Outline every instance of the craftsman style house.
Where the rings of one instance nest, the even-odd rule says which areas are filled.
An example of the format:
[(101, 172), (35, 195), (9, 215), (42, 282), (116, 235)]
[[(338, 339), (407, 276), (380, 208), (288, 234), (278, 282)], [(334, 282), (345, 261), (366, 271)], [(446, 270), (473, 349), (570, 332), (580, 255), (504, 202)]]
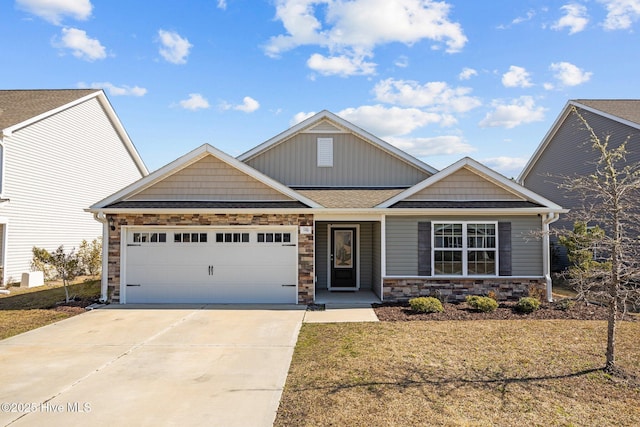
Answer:
[(0, 90), (0, 285), (20, 281), (22, 274), (31, 270), (32, 248), (36, 246), (52, 251), (62, 244), (67, 249), (77, 248), (83, 239), (90, 241), (102, 235), (102, 228), (85, 209), (98, 198), (105, 197), (120, 188), (148, 174), (145, 166), (102, 90)]
[(534, 290), (550, 295), (548, 237), (543, 233), (564, 209), (558, 205), (467, 157), (440, 171), (325, 110), (235, 158), (205, 144), (88, 208), (104, 223), (107, 244), (104, 249), (103, 299), (124, 303), (311, 303), (323, 292), (371, 292), (383, 301), (404, 300), (413, 296), (438, 294), (453, 300), (493, 291), (501, 298), (518, 298)]

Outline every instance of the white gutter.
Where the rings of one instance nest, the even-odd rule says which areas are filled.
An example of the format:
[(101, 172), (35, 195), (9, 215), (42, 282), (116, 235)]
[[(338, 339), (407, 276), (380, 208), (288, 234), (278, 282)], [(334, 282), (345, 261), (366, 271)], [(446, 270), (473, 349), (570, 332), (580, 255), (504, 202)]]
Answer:
[(85, 209), (85, 212), (111, 214), (174, 214), (187, 212), (191, 214), (236, 214), (241, 213), (264, 214), (273, 214), (277, 213), (288, 214), (294, 213), (299, 214), (328, 215), (407, 215), (411, 216), (420, 215), (510, 215), (518, 216), (523, 215), (546, 215), (550, 213), (568, 213), (568, 209), (551, 209), (543, 207), (539, 208), (434, 208), (430, 209), (420, 208), (293, 208), (258, 208), (254, 209), (242, 208), (196, 208), (192, 209), (186, 208), (103, 208)]
[(98, 222), (102, 223), (103, 228), (102, 243), (102, 260), (101, 283), (101, 293), (100, 302), (106, 302), (108, 298), (108, 254), (109, 238), (108, 221), (106, 215), (102, 212), (94, 213), (94, 217)]
[(545, 215), (542, 218), (543, 246), (543, 271), (546, 283), (547, 302), (553, 302), (552, 289), (552, 280), (550, 274), (550, 246), (549, 225), (559, 219), (559, 214), (555, 212), (550, 212)]

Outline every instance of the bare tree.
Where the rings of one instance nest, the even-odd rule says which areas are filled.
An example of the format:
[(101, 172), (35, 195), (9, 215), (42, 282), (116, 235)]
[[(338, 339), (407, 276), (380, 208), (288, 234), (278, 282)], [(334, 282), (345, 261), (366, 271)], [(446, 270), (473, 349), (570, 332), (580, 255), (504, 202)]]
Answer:
[[(630, 136), (618, 146), (611, 146), (609, 134), (600, 138), (579, 111), (574, 106), (572, 111), (584, 125), (589, 135), (592, 148), (597, 155), (593, 171), (590, 175), (566, 177), (560, 187), (584, 201), (582, 208), (574, 210), (571, 215), (577, 221), (575, 230), (565, 233), (565, 242), (570, 241), (575, 244), (574, 253), (580, 254), (569, 271), (569, 281), (587, 298), (601, 302), (608, 307), (607, 345), (605, 370), (612, 372), (617, 371), (615, 355), (617, 320), (630, 302), (637, 302), (640, 295), (640, 247), (639, 243), (640, 229), (640, 163), (627, 163), (626, 156)], [(589, 254), (593, 262), (586, 262), (585, 253)]]

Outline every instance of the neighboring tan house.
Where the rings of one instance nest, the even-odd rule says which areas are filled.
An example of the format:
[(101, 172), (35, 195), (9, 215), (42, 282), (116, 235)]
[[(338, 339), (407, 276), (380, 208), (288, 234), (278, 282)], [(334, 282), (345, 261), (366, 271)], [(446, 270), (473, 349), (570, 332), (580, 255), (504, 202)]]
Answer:
[(109, 240), (104, 260), (103, 299), (124, 303), (313, 303), (320, 293), (343, 291), (373, 293), (382, 301), (396, 301), (420, 295), (440, 295), (457, 301), (468, 294), (486, 294), (492, 290), (501, 298), (518, 298), (533, 290), (545, 294), (550, 288), (547, 237), (535, 238), (531, 232), (544, 232), (563, 208), (467, 157), (439, 172), (415, 158), (325, 110), (234, 159), (209, 145), (202, 146), (94, 205), (88, 210), (107, 220), (105, 227)]
[[(575, 107), (603, 142), (608, 134), (610, 147), (617, 147), (629, 137), (627, 162), (636, 163), (640, 161), (640, 100), (571, 100), (566, 105), (518, 178), (518, 182), (527, 188), (568, 209), (576, 209), (582, 207), (585, 201), (578, 196), (558, 187), (564, 180), (563, 177), (578, 176), (586, 176), (596, 170), (594, 165), (599, 156), (592, 148), (590, 133), (572, 110)], [(557, 244), (557, 239), (552, 237), (551, 241), (554, 255), (552, 261), (552, 270), (561, 270), (569, 265), (565, 248)], [(552, 226), (557, 229), (573, 229), (573, 223), (566, 216)]]
[(102, 236), (102, 228), (85, 209), (91, 203), (148, 174), (145, 166), (102, 90), (0, 90), (0, 266), (2, 270), (1, 284), (20, 281), (22, 273), (31, 271), (32, 249), (35, 245), (52, 251), (62, 244), (67, 249), (77, 248), (83, 239), (89, 241)]

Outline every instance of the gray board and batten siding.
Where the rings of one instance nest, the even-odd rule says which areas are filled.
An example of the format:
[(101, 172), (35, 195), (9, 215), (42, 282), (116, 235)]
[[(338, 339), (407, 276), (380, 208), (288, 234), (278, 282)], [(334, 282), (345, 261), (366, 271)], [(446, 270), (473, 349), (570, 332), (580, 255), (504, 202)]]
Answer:
[[(286, 185), (296, 187), (409, 187), (429, 177), (429, 173), (386, 151), (379, 147), (352, 134), (344, 133), (300, 133), (245, 161), (250, 166)], [(333, 167), (317, 167), (317, 138), (333, 138)]]
[[(557, 187), (564, 181), (563, 176), (584, 176), (592, 173), (595, 167), (594, 163), (598, 158), (597, 153), (592, 149), (590, 135), (583, 123), (572, 113), (567, 116), (524, 179), (523, 185), (527, 188), (560, 205), (565, 208), (574, 210), (582, 207), (583, 202), (581, 198)], [(610, 147), (617, 147), (631, 135), (631, 140), (627, 146), (628, 154), (626, 159), (628, 163), (635, 163), (640, 161), (640, 130), (598, 114), (580, 109), (579, 111), (602, 140), (609, 134)], [(562, 215), (559, 221), (553, 224), (553, 228), (572, 228), (572, 222), (570, 216)]]
[(532, 231), (541, 230), (541, 218), (537, 216), (508, 216), (454, 217), (432, 216), (386, 216), (386, 276), (419, 276), (418, 245), (418, 223), (425, 222), (444, 222), (467, 221), (489, 222), (494, 221), (511, 223), (511, 277), (542, 276), (542, 240), (531, 235)]

